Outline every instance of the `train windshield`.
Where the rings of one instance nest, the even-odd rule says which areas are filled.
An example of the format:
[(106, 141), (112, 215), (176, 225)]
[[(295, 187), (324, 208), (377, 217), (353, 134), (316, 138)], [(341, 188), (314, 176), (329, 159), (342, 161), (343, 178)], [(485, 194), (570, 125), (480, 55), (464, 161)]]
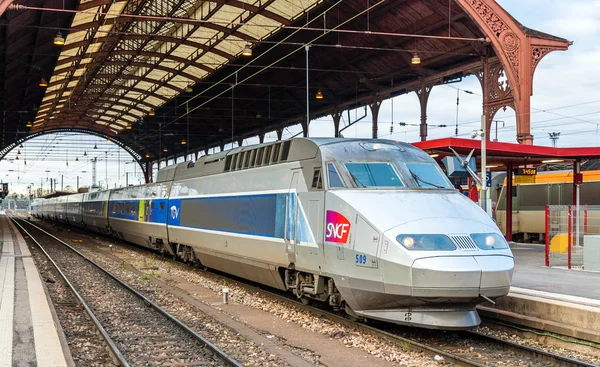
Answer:
[(437, 166), (431, 163), (405, 163), (412, 180), (417, 187), (428, 188), (437, 188), (444, 189), (452, 187), (449, 182), (444, 176)]
[(393, 167), (391, 163), (385, 162), (366, 162), (364, 163), (346, 163), (345, 166), (356, 186), (360, 188), (371, 187), (403, 187), (404, 185)]

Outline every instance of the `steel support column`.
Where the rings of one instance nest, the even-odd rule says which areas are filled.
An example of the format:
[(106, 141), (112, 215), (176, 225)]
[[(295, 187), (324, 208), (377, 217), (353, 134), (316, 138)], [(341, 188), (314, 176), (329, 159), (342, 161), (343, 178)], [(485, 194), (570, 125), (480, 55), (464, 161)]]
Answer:
[(333, 121), (334, 127), (334, 137), (340, 137), (339, 126), (340, 128), (340, 123), (343, 111), (339, 111), (332, 114)]
[(378, 138), (378, 115), (382, 101), (373, 101), (369, 106), (371, 110), (372, 118), (372, 136), (374, 139)]
[(266, 133), (262, 132), (258, 134), (259, 142), (260, 144), (264, 143), (265, 134)]
[(151, 183), (152, 181), (153, 176), (152, 167), (152, 162), (148, 161), (145, 164), (146, 167), (145, 172), (144, 178), (146, 183)]
[(283, 128), (280, 128), (276, 129), (277, 136), (277, 140), (282, 140)]
[(505, 198), (506, 207), (505, 205), (506, 214), (505, 233), (507, 241), (512, 241), (512, 202), (513, 182), (513, 178), (512, 174), (513, 168), (513, 164), (510, 160), (507, 164), (506, 189), (506, 200)]
[(427, 128), (427, 108), (428, 98), (432, 88), (432, 86), (425, 83), (425, 80), (423, 79), (419, 88), (415, 91), (419, 99), (420, 107), (420, 135), (421, 141), (426, 141), (428, 133)]

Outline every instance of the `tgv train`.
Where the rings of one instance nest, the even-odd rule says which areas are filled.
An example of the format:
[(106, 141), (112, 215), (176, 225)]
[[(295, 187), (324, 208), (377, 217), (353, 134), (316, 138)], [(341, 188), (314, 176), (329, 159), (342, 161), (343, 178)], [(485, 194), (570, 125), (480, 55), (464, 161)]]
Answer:
[(514, 264), (511, 251), (494, 222), (477, 206), (454, 188), (437, 164), (424, 152), (408, 144), (386, 140), (298, 138), (291, 140), (241, 147), (159, 170), (156, 183), (105, 191), (73, 195), (47, 200), (33, 209), (36, 216), (103, 233), (218, 270), (293, 293), (303, 301), (319, 300), (358, 318), (367, 318), (428, 328), (461, 329), (473, 327), (481, 323), (474, 305), (508, 294)]

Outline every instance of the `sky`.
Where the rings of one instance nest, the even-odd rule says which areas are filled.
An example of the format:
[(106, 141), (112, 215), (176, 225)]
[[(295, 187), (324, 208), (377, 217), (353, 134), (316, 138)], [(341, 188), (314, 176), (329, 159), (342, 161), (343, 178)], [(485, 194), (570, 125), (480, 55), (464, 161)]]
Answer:
[[(557, 147), (600, 146), (600, 41), (600, 0), (497, 0), (503, 7), (525, 26), (573, 41), (568, 51), (555, 51), (543, 58), (536, 70), (531, 101), (531, 131), (536, 145), (552, 145), (548, 133), (561, 132)], [(67, 135), (48, 135), (27, 141), (19, 156), (24, 157), (29, 149), (26, 166), (23, 158), (15, 160), (17, 151), (10, 152), (5, 160), (0, 161), (0, 180), (10, 183), (12, 192), (29, 193), (28, 185), (36, 190), (43, 186), (46, 191), (50, 186), (50, 178), (56, 178), (59, 189), (69, 186), (76, 189), (79, 176), (79, 186), (89, 186), (92, 182), (92, 156), (97, 158), (97, 181), (103, 186), (117, 187), (144, 182), (141, 170), (126, 152), (115, 145), (97, 137), (71, 134)], [(455, 136), (455, 125), (458, 120), (458, 137), (469, 138), (473, 130), (479, 129), (482, 110), (481, 86), (473, 75), (458, 83), (434, 87), (429, 98), (428, 109), (429, 139)], [(384, 102), (380, 110), (379, 121), (380, 137), (411, 142), (418, 141), (420, 111), (416, 94), (410, 93)], [(499, 111), (492, 126), (491, 138), (507, 142), (516, 142), (515, 112), (510, 108), (505, 111)], [(308, 134), (313, 137), (333, 136), (333, 123), (329, 116), (311, 122)], [(343, 132), (344, 137), (371, 137), (371, 116), (369, 110), (367, 117)], [(283, 138), (294, 136), (302, 130), (298, 125), (285, 129)], [(363, 113), (363, 109), (349, 113), (351, 121)], [(244, 145), (258, 143), (258, 138), (245, 139)], [(276, 140), (276, 133), (267, 133), (266, 141)], [(341, 126), (348, 124), (348, 116), (345, 112)], [(398, 122), (405, 122), (408, 126), (400, 127)], [(394, 125), (393, 134), (389, 130), (393, 121)], [(457, 121), (457, 94), (459, 98)], [(95, 144), (99, 149), (93, 150)]]

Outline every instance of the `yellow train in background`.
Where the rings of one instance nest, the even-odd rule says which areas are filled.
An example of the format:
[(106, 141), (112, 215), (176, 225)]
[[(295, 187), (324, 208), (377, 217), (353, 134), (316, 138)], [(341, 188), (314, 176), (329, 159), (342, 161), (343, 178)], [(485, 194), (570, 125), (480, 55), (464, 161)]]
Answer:
[[(563, 171), (556, 171), (538, 172), (535, 184), (513, 184), (512, 206), (513, 214), (512, 222), (513, 240), (529, 242), (543, 242), (545, 232), (545, 205), (572, 205), (573, 193), (573, 171), (569, 170)], [(580, 191), (580, 205), (600, 205), (600, 170), (582, 171), (584, 181)], [(506, 234), (506, 178), (505, 176), (500, 190), (495, 208), (494, 217), (498, 226), (502, 232)], [(590, 227), (600, 227), (600, 223), (589, 223)]]

